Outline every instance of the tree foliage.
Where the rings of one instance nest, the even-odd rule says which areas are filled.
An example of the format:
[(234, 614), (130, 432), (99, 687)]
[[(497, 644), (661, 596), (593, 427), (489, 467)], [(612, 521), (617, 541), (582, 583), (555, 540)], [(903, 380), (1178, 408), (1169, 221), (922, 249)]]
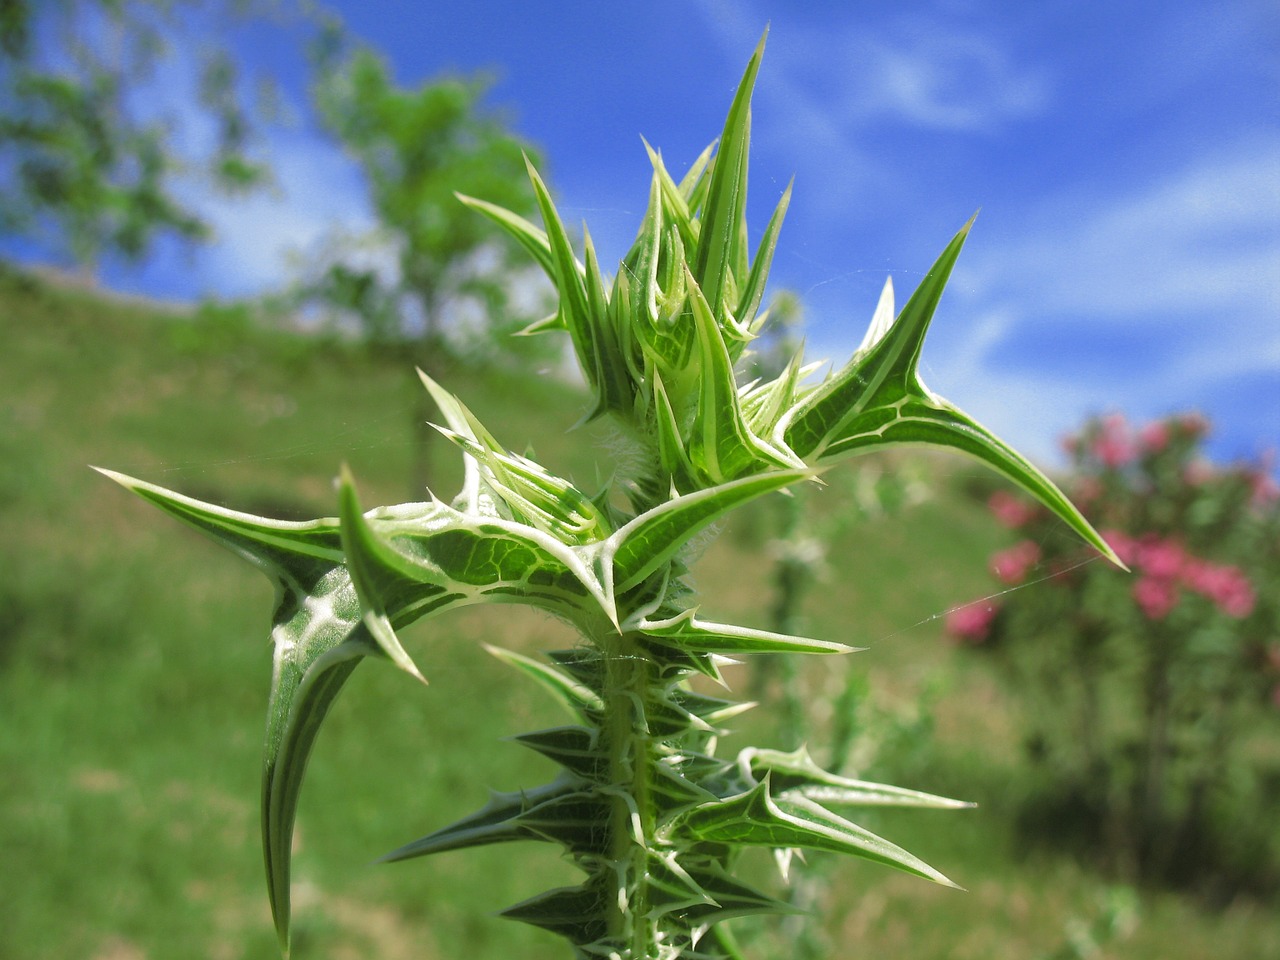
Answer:
[[(362, 167), (379, 225), (373, 237), (338, 239), (336, 255), (318, 278), (303, 283), (327, 305), (356, 320), (366, 340), (437, 377), (445, 375), (444, 358), (458, 351), (458, 320), (470, 312), (480, 321), (480, 342), (492, 345), (498, 332), (515, 332), (529, 318), (511, 316), (509, 305), (514, 274), (507, 261), (514, 244), (494, 234), (490, 226), (459, 202), (456, 193), (479, 197), (520, 214), (532, 213), (536, 203), (524, 167), (533, 150), (509, 132), (505, 117), (483, 105), (489, 82), (485, 77), (445, 76), (408, 89), (396, 83), (385, 60), (367, 46), (344, 52), (340, 46), (320, 55), (314, 101), (326, 125)], [(439, 437), (427, 424), (432, 410), (421, 391), (415, 390), (413, 461), (409, 486), (417, 497), (432, 479), (430, 450)]]
[[(304, 11), (279, 0), (71, 0), (0, 0), (0, 44), (6, 64), (0, 74), (0, 184), (6, 196), (0, 228), (47, 245), (91, 273), (107, 255), (135, 260), (145, 256), (159, 237), (167, 235), (197, 242), (211, 237), (209, 225), (174, 186), (181, 176), (199, 176), (225, 190), (242, 191), (263, 185), (270, 175), (264, 161), (252, 155), (255, 109), (246, 93), (240, 65), (219, 31), (248, 17), (276, 16), (290, 7), (292, 16), (305, 18)], [(198, 62), (195, 100), (183, 113), (198, 112), (215, 128), (209, 149), (188, 155), (175, 149), (175, 119), (154, 97), (158, 68), (194, 54)]]
[(446, 76), (409, 88), (397, 85), (384, 58), (363, 46), (342, 57), (321, 58), (314, 98), (324, 123), (362, 167), (385, 248), (394, 260), (394, 270), (359, 267), (349, 258), (330, 267), (322, 281), (322, 291), (333, 304), (353, 309), (369, 338), (381, 344), (400, 344), (417, 360), (431, 362), (430, 352), (443, 349), (444, 316), (466, 298), (479, 299), (492, 315), (501, 313), (506, 301), (503, 277), (506, 247), (495, 239), (492, 229), (457, 201), (456, 192), (480, 197), (520, 213), (531, 213), (536, 204), (525, 174), (525, 158), (533, 149), (510, 133), (505, 118), (482, 103), (490, 83), (485, 77)]

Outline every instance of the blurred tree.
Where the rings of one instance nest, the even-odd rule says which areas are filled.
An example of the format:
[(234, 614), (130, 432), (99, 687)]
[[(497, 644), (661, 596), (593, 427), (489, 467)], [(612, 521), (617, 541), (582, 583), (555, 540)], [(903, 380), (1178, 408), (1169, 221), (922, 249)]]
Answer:
[[(346, 53), (333, 43), (317, 56), (316, 104), (326, 124), (363, 168), (380, 228), (371, 259), (369, 243), (329, 262), (311, 288), (321, 299), (353, 316), (367, 339), (438, 379), (443, 364), (456, 350), (449, 325), (478, 306), (487, 318), (503, 318), (485, 325), (487, 332), (512, 331), (510, 243), (491, 223), (459, 203), (454, 193), (475, 196), (524, 215), (537, 207), (523, 158), (538, 162), (530, 147), (511, 134), (502, 116), (481, 105), (490, 82), (484, 77), (447, 76), (407, 90), (396, 85), (383, 58), (365, 47)], [(418, 497), (429, 483), (429, 445), (436, 435), (426, 423), (432, 413), (427, 394), (418, 387), (413, 394), (421, 399), (414, 412), (416, 436), (411, 482)]]
[[(306, 22), (312, 13), (306, 0), (219, 0), (0, 0), (0, 186), (6, 197), (0, 216), (0, 230), (43, 241), (93, 278), (104, 256), (143, 257), (161, 234), (198, 242), (209, 237), (209, 225), (173, 191), (176, 175), (202, 174), (224, 189), (241, 192), (266, 183), (267, 166), (250, 156), (254, 111), (246, 103), (238, 63), (211, 25), (282, 15), (287, 8)], [(184, 117), (196, 112), (215, 129), (212, 146), (198, 158), (175, 152), (173, 119), (145, 92), (177, 40), (183, 56), (198, 50), (197, 104), (182, 106)]]

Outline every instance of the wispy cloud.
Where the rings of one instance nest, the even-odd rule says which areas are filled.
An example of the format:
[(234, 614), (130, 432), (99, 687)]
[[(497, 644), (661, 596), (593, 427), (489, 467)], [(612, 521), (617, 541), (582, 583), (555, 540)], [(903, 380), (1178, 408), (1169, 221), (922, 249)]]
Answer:
[(198, 262), (202, 281), (209, 289), (230, 296), (253, 294), (281, 287), (289, 278), (289, 259), (292, 254), (304, 254), (334, 232), (357, 233), (373, 230), (376, 221), (369, 207), (367, 190), (356, 167), (336, 147), (319, 136), (299, 133), (271, 137), (267, 151), (276, 182), (272, 190), (233, 202), (209, 193), (189, 197), (209, 220), (215, 230), (215, 242), (201, 252)]
[(1198, 349), (1170, 372), (1180, 377), (1208, 369), (1206, 362), (1225, 352), (1233, 365), (1276, 364), (1280, 343), (1280, 169), (1276, 165), (1280, 139), (1255, 138), (1197, 159), (1137, 194), (1117, 197), (1047, 198), (1027, 215), (1024, 228), (976, 248), (965, 267), (970, 286), (1005, 305), (1009, 335), (1038, 315), (1071, 316), (1085, 327), (1157, 326), (1164, 336), (1192, 342)]
[[(814, 30), (791, 46), (784, 69), (807, 80), (810, 90), (828, 90), (837, 109), (848, 123), (873, 120), (937, 130), (958, 131), (989, 131), (1003, 122), (1041, 112), (1049, 102), (1051, 86), (1045, 70), (1015, 63), (1010, 53), (989, 36), (973, 30), (947, 30), (934, 22), (902, 19), (875, 31), (844, 29), (833, 37)], [(824, 42), (832, 57), (803, 56), (803, 51)]]
[[(1043, 112), (1051, 102), (1052, 81), (1045, 67), (1019, 61), (993, 30), (955, 22), (940, 11), (899, 16), (876, 22), (853, 7), (843, 20), (824, 15), (820, 23), (797, 16), (775, 32), (770, 42), (771, 78), (761, 95), (782, 101), (808, 124), (816, 114), (848, 131), (851, 125), (876, 120), (898, 125), (950, 131), (978, 131), (992, 129), (1005, 121)], [(766, 19), (752, 3), (733, 5), (710, 0), (703, 4), (707, 18), (727, 50), (741, 51)]]
[[(1192, 406), (1219, 406), (1221, 413), (1237, 418), (1274, 409), (1276, 398), (1265, 396), (1280, 380), (1280, 176), (1274, 164), (1280, 145), (1274, 138), (1256, 138), (1212, 152), (1135, 194), (1115, 197), (1048, 197), (1027, 216), (1024, 227), (978, 245), (962, 260), (950, 310), (970, 314), (967, 323), (942, 325), (932, 346), (947, 355), (937, 374), (944, 391), (966, 399), (973, 412), (1028, 438), (1060, 434), (1088, 411), (1123, 408), (1143, 417)], [(1031, 439), (1032, 450), (1047, 457), (1053, 450)], [(1250, 398), (1248, 383), (1261, 394)]]

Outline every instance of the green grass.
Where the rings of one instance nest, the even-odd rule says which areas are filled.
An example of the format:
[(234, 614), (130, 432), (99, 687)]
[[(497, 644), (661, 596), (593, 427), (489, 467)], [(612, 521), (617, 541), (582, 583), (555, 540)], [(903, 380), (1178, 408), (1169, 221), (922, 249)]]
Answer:
[[(5, 551), (0, 613), (0, 958), (261, 958), (275, 955), (258, 847), (258, 779), (268, 668), (269, 585), (243, 565), (89, 471), (93, 462), (233, 506), (293, 517), (334, 512), (333, 477), (340, 462), (350, 462), (367, 503), (405, 499), (414, 386), (408, 372), (338, 345), (317, 349), (261, 333), (226, 342), (191, 319), (166, 318), (0, 272), (0, 391), (0, 523)], [(935, 614), (987, 588), (983, 557), (1000, 536), (980, 508), (958, 493), (968, 465), (932, 459), (919, 467), (937, 475), (936, 497), (894, 520), (876, 520), (842, 535), (807, 609), (815, 635), (870, 646), (867, 651), (811, 673), (816, 702), (845, 669), (866, 671), (881, 711), (909, 710), (929, 690), (936, 729), (932, 741), (902, 745), (882, 758), (886, 779), (981, 801), (978, 811), (884, 816), (878, 826), (970, 889), (962, 894), (858, 863), (836, 865), (823, 919), (841, 956), (1030, 960), (1061, 945), (1068, 920), (1093, 916), (1103, 881), (1064, 858), (1019, 856), (1008, 823), (1020, 773), (1014, 714), (987, 666), (946, 646)], [(406, 639), (431, 683), (426, 689), (375, 662), (358, 670), (317, 747), (300, 813), (295, 885), (297, 958), (561, 957), (564, 948), (551, 937), (493, 917), (494, 911), (573, 876), (550, 847), (514, 846), (388, 866), (370, 863), (376, 856), (481, 804), (486, 791), (538, 780), (540, 760), (500, 738), (563, 718), (480, 650), (482, 640), (534, 651), (573, 642), (553, 621), (505, 608), (435, 620)], [(1139, 960), (1210, 956), (1241, 960), (1280, 955), (1277, 905), (1242, 902), (1213, 914), (1176, 895), (1143, 894), (1138, 930), (1103, 955)], [(560, 443), (539, 456), (589, 484), (598, 467), (550, 424), (570, 426), (585, 400), (554, 381), (455, 369), (444, 378), (506, 443), (552, 434)], [(708, 614), (768, 625), (767, 510), (757, 510), (710, 545), (696, 573)], [(458, 469), (442, 446), (441, 496), (453, 494)], [(768, 740), (771, 718), (764, 708), (747, 720), (758, 739)]]

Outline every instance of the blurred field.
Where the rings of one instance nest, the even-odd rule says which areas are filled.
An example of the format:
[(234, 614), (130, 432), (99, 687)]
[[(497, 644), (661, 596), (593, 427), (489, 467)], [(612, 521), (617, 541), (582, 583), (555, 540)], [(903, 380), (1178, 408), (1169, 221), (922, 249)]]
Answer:
[[(0, 521), (5, 555), (0, 607), (0, 960), (43, 958), (244, 960), (275, 956), (258, 846), (258, 772), (269, 659), (266, 631), (271, 589), (254, 570), (98, 477), (86, 465), (99, 464), (228, 505), (286, 517), (333, 513), (332, 476), (348, 461), (368, 503), (405, 500), (412, 384), (406, 372), (350, 350), (255, 334), (227, 338), (208, 320), (157, 316), (0, 272)], [(1019, 855), (1008, 823), (1021, 788), (1016, 715), (986, 665), (950, 650), (934, 616), (986, 589), (985, 558), (998, 536), (982, 509), (959, 494), (967, 464), (929, 461), (936, 495), (895, 520), (873, 520), (842, 536), (808, 609), (814, 635), (870, 646), (868, 651), (811, 672), (817, 713), (845, 669), (865, 671), (879, 715), (911, 714), (927, 694), (934, 735), (890, 739), (869, 775), (980, 802), (975, 812), (883, 815), (873, 825), (969, 888), (962, 894), (856, 862), (835, 866), (823, 917), (843, 956), (1033, 960), (1063, 947), (1068, 924), (1097, 917), (1105, 883), (1068, 859)], [(556, 623), (506, 607), (437, 621), (405, 638), (432, 684), (425, 689), (378, 663), (359, 669), (319, 740), (300, 814), (295, 886), (298, 958), (557, 958), (566, 952), (552, 937), (491, 916), (496, 910), (575, 876), (549, 849), (517, 846), (383, 867), (370, 862), (386, 851), (484, 803), (486, 791), (540, 783), (550, 767), (500, 738), (561, 720), (552, 705), (479, 650), (481, 641), (533, 651), (573, 642)], [(1174, 895), (1142, 893), (1136, 930), (1097, 956), (1151, 960), (1209, 957), (1245, 960), (1280, 956), (1280, 909), (1244, 901), (1213, 913)], [(610, 467), (573, 448), (593, 430), (565, 433), (582, 412), (582, 399), (555, 381), (456, 369), (445, 380), (515, 449), (537, 436), (539, 458), (588, 485)], [(769, 513), (763, 508), (737, 522), (709, 547), (696, 573), (710, 615), (766, 626)], [(439, 494), (451, 496), (459, 473), (444, 448)], [(762, 708), (743, 724), (768, 743), (771, 716)], [(754, 929), (753, 957), (767, 957), (776, 938)]]

